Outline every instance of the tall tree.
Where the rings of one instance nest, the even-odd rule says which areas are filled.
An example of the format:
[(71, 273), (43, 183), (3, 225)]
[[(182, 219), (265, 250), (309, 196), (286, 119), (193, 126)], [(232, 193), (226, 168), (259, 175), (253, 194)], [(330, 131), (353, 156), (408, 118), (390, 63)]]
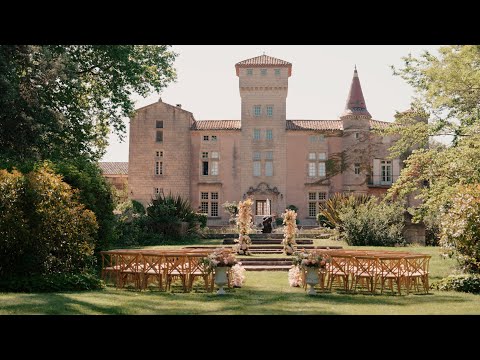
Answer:
[[(460, 263), (464, 270), (476, 272), (480, 271), (480, 240), (477, 233), (469, 230), (480, 226), (478, 207), (471, 207), (469, 212), (462, 208), (464, 204), (463, 199), (469, 199), (480, 183), (480, 46), (446, 46), (440, 48), (438, 57), (426, 52), (419, 58), (415, 58), (410, 55), (404, 59), (405, 66), (395, 72), (407, 81), (416, 90), (416, 98), (410, 111), (400, 114), (391, 128), (382, 132), (387, 134), (397, 132), (401, 134), (401, 139), (393, 149), (392, 157), (406, 151), (409, 146), (431, 144), (431, 139), (440, 135), (450, 135), (453, 141), (447, 146), (431, 146), (427, 149), (416, 150), (409, 156), (399, 178), (390, 189), (387, 197), (394, 198), (416, 195), (423, 202), (414, 209), (409, 209), (413, 212), (415, 220), (423, 220), (429, 226), (437, 231), (441, 244), (445, 247), (456, 251)], [(451, 218), (456, 219), (459, 230), (447, 237), (445, 231), (452, 223)], [(428, 121), (416, 121), (420, 118)], [(472, 225), (473, 218), (477, 223)]]
[(97, 161), (104, 153), (107, 144), (106, 137), (111, 127), (121, 138), (126, 130), (122, 118), (132, 114), (135, 108), (130, 96), (135, 92), (143, 96), (153, 91), (160, 91), (177, 77), (173, 65), (176, 54), (167, 46), (101, 45), (78, 45), (12, 46), (1, 45), (0, 51), (0, 160), (5, 163), (21, 163), (27, 161), (45, 159), (73, 159), (81, 157)]

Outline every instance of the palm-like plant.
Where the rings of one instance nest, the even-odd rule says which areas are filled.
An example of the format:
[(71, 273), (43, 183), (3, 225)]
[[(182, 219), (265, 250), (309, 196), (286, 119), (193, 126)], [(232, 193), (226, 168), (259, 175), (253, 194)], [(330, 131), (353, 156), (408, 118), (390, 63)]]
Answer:
[(317, 221), (322, 224), (322, 223), (326, 226), (332, 228), (337, 228), (341, 226), (341, 221), (339, 217), (339, 210), (344, 207), (348, 207), (355, 208), (361, 204), (367, 203), (373, 196), (367, 194), (355, 195), (347, 195), (340, 193), (336, 193), (326, 201), (324, 205), (320, 205), (320, 210), (317, 216)]

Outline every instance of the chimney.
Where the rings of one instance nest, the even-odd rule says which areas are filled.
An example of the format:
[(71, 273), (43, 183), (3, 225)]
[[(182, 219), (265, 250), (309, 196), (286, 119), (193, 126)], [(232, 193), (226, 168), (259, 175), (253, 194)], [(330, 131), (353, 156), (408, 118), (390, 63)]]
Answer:
[(180, 104), (176, 104), (176, 107), (181, 108), (182, 108), (182, 105)]

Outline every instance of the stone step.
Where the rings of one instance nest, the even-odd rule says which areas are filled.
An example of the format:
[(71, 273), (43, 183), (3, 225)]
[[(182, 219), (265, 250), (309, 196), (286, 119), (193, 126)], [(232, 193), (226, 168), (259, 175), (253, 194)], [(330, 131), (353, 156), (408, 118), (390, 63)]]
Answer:
[(291, 267), (292, 266), (279, 266), (259, 265), (248, 265), (243, 267), (246, 269), (244, 270), (249, 271), (289, 271)]
[[(261, 245), (280, 244), (282, 243), (282, 239), (272, 239), (258, 240), (252, 239), (252, 245)], [(313, 239), (296, 239), (297, 244), (313, 244)], [(236, 244), (235, 240), (230, 238), (231, 239), (224, 239), (223, 242), (224, 245), (231, 245)]]

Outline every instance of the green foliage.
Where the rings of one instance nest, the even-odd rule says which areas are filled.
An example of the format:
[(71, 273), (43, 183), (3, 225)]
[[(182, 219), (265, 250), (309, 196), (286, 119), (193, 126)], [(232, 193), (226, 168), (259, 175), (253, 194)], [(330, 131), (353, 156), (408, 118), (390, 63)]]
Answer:
[(461, 274), (459, 275), (451, 275), (436, 282), (431, 284), (431, 288), (433, 289), (445, 291), (454, 291), (480, 294), (480, 275), (476, 274)]
[(320, 211), (317, 215), (317, 222), (322, 225), (326, 226), (330, 228), (335, 228), (341, 225), (342, 222), (339, 216), (339, 213), (343, 207), (354, 208), (360, 205), (368, 202), (372, 196), (363, 194), (359, 195), (347, 195), (339, 193), (336, 193), (326, 201), (324, 205), (321, 205)]
[(288, 205), (287, 208), (288, 209), (292, 210), (296, 212), (298, 212), (298, 207), (294, 205)]
[(383, 202), (379, 203), (373, 198), (365, 203), (359, 204), (353, 207), (349, 206), (345, 206), (341, 208), (338, 214), (341, 224), (340, 229), (346, 242), (350, 245), (361, 246), (386, 246), (405, 245), (405, 240), (403, 235), (404, 221), (404, 209), (401, 203), (389, 203)]
[(278, 226), (282, 226), (283, 224), (283, 219), (281, 217), (277, 217), (275, 220), (276, 225)]
[(139, 202), (135, 200), (131, 200), (132, 206), (135, 213), (143, 215), (146, 214), (146, 210), (142, 203)]
[(49, 164), (45, 163), (30, 173), (23, 175), (17, 171), (9, 172), (5, 170), (0, 170), (0, 245), (0, 277), (28, 277), (36, 274), (43, 275), (58, 273), (77, 273), (93, 266), (94, 262), (93, 252), (98, 226), (93, 212), (86, 209), (78, 200), (78, 193), (62, 180), (60, 176), (55, 174)]
[(0, 127), (0, 158), (14, 163), (47, 159), (75, 159), (80, 157), (98, 160), (105, 151), (107, 143), (106, 139), (111, 126), (118, 135), (123, 136), (125, 129), (123, 118), (134, 113), (134, 103), (129, 96), (134, 92), (146, 96), (153, 91), (159, 92), (177, 77), (172, 66), (176, 54), (169, 50), (169, 46), (157, 45), (153, 46), (139, 45), (1, 45), (0, 50)]
[(207, 224), (208, 217), (207, 214), (197, 213), (196, 214), (196, 219), (200, 225), (201, 230), (202, 229), (206, 228)]
[(223, 210), (231, 216), (229, 217), (235, 217), (238, 213), (238, 203), (234, 201), (232, 202), (228, 202), (228, 201), (224, 203), (223, 202), (222, 207), (225, 209)]
[(451, 206), (442, 214), (441, 221), (440, 245), (447, 251), (447, 253), (456, 257), (463, 272), (480, 274), (480, 184), (474, 185), (458, 185), (456, 188), (456, 194), (452, 199)]
[(39, 293), (49, 292), (82, 291), (102, 289), (106, 286), (103, 281), (99, 279), (96, 275), (89, 273), (72, 274), (66, 273), (53, 273), (55, 274), (41, 275), (37, 275), (25, 277), (3, 278), (0, 281), (0, 290), (7, 292), (16, 292)]

